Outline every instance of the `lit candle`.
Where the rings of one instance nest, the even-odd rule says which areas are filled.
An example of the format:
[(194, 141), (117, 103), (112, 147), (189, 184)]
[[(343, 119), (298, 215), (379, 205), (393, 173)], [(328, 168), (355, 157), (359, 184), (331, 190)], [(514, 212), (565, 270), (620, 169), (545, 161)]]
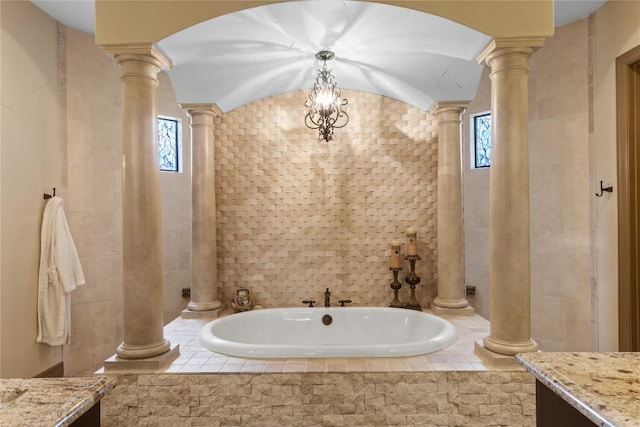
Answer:
[(401, 259), (400, 255), (401, 243), (398, 241), (393, 241), (391, 244), (390, 265), (390, 268), (401, 268)]
[(407, 238), (406, 251), (407, 255), (409, 255), (413, 256), (418, 255), (417, 246), (417, 238), (415, 229), (411, 228), (407, 228)]

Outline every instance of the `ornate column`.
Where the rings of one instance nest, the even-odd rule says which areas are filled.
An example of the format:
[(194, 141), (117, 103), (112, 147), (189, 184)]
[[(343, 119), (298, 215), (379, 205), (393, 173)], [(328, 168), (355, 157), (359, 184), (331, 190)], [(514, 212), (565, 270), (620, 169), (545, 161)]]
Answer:
[(121, 69), (122, 101), (123, 186), (122, 191), (123, 241), (124, 331), (124, 342), (117, 348), (117, 357), (113, 364), (105, 363), (106, 370), (123, 368), (116, 363), (123, 360), (152, 359), (146, 367), (155, 367), (178, 355), (177, 346), (173, 350), (163, 335), (163, 306), (161, 197), (157, 147), (157, 73), (164, 67), (168, 67), (171, 63), (152, 47), (148, 46), (121, 46), (105, 49), (106, 53), (113, 54)]
[(463, 198), (461, 160), (461, 115), (469, 102), (439, 102), (431, 113), (438, 119), (438, 170), (437, 193), (437, 244), (438, 256), (437, 261), (438, 275), (437, 296), (433, 301), (431, 307), (435, 314), (460, 314), (471, 315), (475, 312), (468, 304), (466, 296), (464, 259), (463, 222)]
[(543, 44), (543, 38), (493, 40), (478, 60), (485, 61), (491, 68), (492, 152), (490, 178), (490, 335), (483, 340), (483, 347), (475, 344), (479, 355), (499, 361), (500, 355), (512, 356), (518, 353), (537, 351), (538, 345), (530, 336), (530, 245), (528, 114), (528, 62), (535, 49)]
[(222, 305), (217, 295), (217, 259), (216, 226), (215, 171), (214, 140), (214, 118), (220, 116), (223, 112), (214, 104), (181, 104), (182, 108), (186, 110), (190, 118), (191, 142), (192, 148), (191, 152), (192, 230), (192, 263), (191, 300), (181, 316), (187, 318), (211, 316), (213, 310), (219, 309)]

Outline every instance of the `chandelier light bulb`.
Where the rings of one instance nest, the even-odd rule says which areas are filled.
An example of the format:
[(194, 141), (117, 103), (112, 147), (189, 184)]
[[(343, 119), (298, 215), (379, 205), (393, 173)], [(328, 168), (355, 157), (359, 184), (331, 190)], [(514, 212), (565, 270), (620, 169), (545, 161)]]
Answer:
[(325, 109), (330, 107), (334, 102), (334, 99), (331, 93), (327, 90), (322, 90), (318, 95), (316, 98), (316, 103), (321, 105)]

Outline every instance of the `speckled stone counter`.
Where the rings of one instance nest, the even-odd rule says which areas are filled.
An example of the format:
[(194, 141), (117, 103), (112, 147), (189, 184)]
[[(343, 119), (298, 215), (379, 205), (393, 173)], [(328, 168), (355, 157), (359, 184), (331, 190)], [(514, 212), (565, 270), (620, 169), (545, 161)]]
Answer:
[(517, 355), (517, 361), (539, 381), (598, 426), (640, 426), (640, 353), (529, 353)]
[(36, 426), (66, 426), (70, 425), (97, 404), (106, 393), (116, 385), (116, 379), (100, 376), (95, 377), (69, 378), (18, 379), (0, 379), (0, 423), (3, 427)]

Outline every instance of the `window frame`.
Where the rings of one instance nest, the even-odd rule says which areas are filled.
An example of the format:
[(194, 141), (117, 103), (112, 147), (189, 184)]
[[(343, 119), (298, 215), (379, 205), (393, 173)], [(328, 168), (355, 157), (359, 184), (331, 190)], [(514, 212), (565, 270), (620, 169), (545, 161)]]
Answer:
[[(182, 145), (182, 122), (181, 118), (162, 115), (157, 115), (156, 120), (157, 131), (156, 134), (156, 142), (158, 150), (157, 157), (158, 165), (160, 172), (175, 173), (179, 173), (183, 172)], [(159, 136), (161, 120), (176, 122), (176, 141), (175, 145), (176, 159), (176, 169), (163, 169), (160, 157), (160, 134)]]
[(477, 133), (477, 118), (482, 117), (488, 116), (491, 118), (490, 131), (493, 124), (492, 116), (492, 112), (489, 110), (476, 113), (470, 115), (470, 122), (471, 120), (470, 129), (470, 136), (471, 160), (470, 164), (472, 169), (485, 169), (490, 168), (491, 164), (491, 152), (489, 153), (487, 165), (478, 165), (477, 148), (478, 147), (476, 135)]

